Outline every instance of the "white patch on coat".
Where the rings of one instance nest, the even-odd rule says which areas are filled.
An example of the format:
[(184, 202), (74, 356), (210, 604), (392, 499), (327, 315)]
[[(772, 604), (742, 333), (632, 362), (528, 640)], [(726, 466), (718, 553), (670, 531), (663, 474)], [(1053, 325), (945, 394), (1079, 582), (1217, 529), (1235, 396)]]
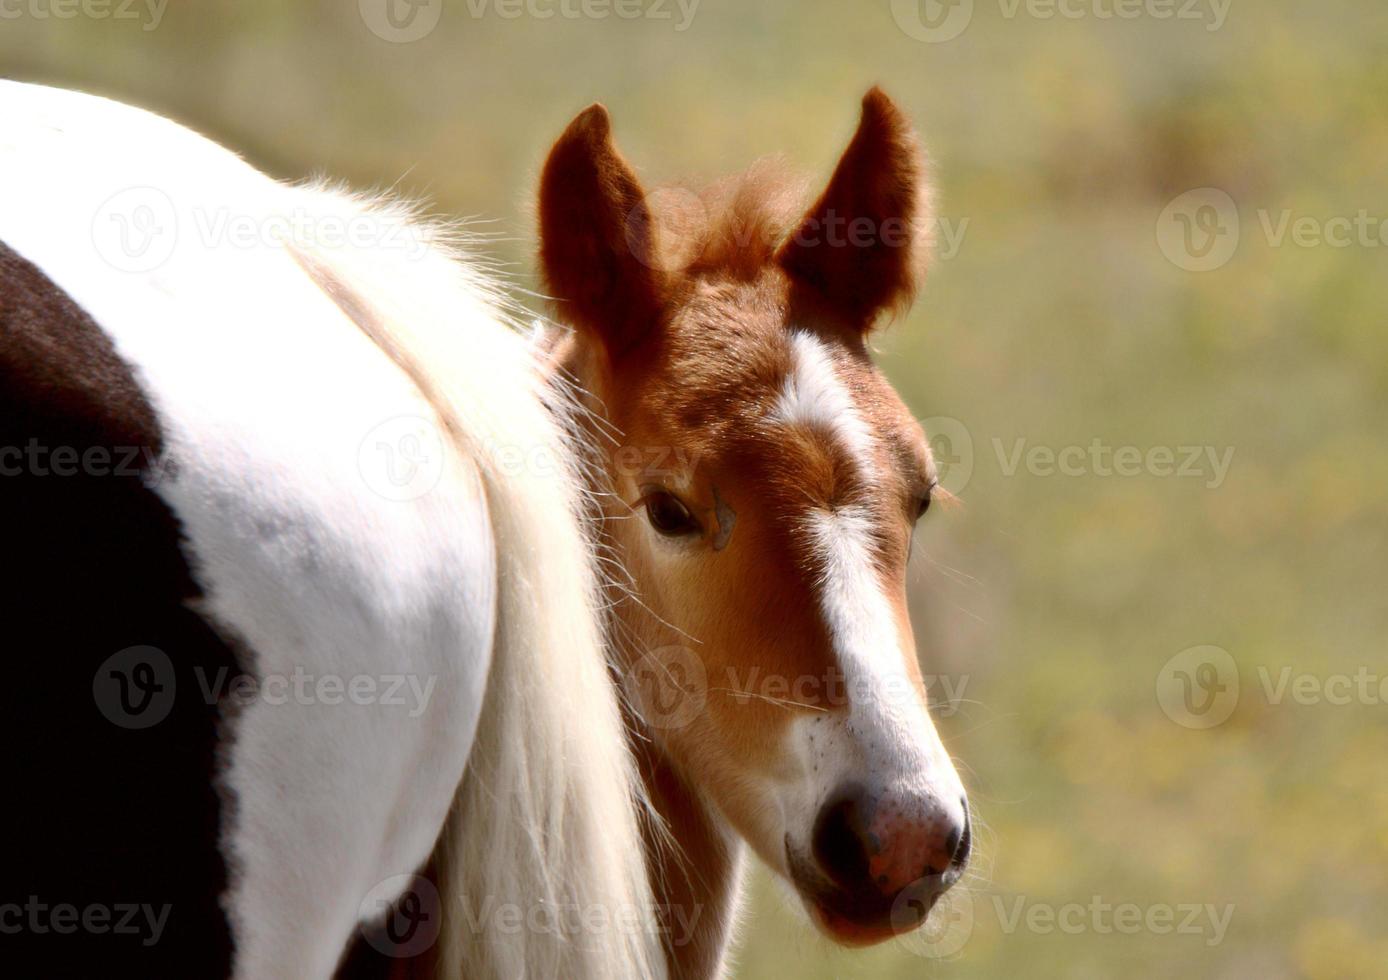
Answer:
[[(905, 664), (915, 651), (907, 648), (873, 556), (874, 518), (864, 506), (844, 503), (832, 509), (813, 509), (802, 518), (801, 531), (810, 539), (821, 573), (816, 584), (820, 607), (845, 684), (849, 710), (803, 716), (792, 724), (789, 737), (798, 772), (784, 783), (779, 802), (784, 825), (798, 845), (807, 846), (813, 821), (824, 800), (848, 783), (859, 783), (871, 794), (930, 801), (962, 821), (962, 785), (930, 719), (923, 698)], [(873, 486), (873, 467), (889, 465), (877, 448), (877, 440), (823, 342), (801, 330), (791, 334), (791, 366), (771, 416), (776, 423), (809, 427), (825, 432)]]
[[(523, 473), (511, 480), (517, 494), (489, 509), (480, 474), (496, 475), (483, 445), (467, 457), (445, 437), (380, 448), (371, 440), (398, 419), (429, 429), (439, 420), (435, 404), (307, 275), (274, 234), (240, 236), (217, 229), (282, 227), (286, 214), (328, 218), (321, 231), (340, 235), (344, 216), (388, 234), (400, 215), (365, 213), (344, 197), (276, 183), (225, 149), (167, 120), (127, 106), (77, 93), (0, 81), (0, 238), (62, 288), (111, 336), (157, 414), (171, 465), (154, 488), (181, 521), (190, 564), (206, 597), (199, 611), (246, 642), (255, 676), (411, 677), (431, 692), (426, 705), (254, 699), (236, 715), (224, 785), (235, 801), (222, 843), (231, 879), (223, 901), (234, 933), (236, 978), (327, 978), (353, 935), (367, 894), (389, 901), (381, 882), (407, 880), (430, 856), (461, 784), (475, 797), (488, 789), (465, 777), (487, 686), (494, 641), (511, 647), (500, 703), (506, 722), (477, 752), (500, 761), (493, 785), (503, 803), (451, 822), (451, 839), (465, 842), (467, 870), (486, 869), (492, 894), (554, 896), (646, 916), (651, 904), (632, 803), (636, 790), (591, 607), (591, 560), (566, 499)], [(483, 283), (443, 250), (387, 255), (386, 240), (351, 257), (397, 285), (403, 315), (422, 330), (446, 326), (450, 392), (498, 447), (555, 437), (556, 427), (537, 399), (538, 380)], [(560, 937), (471, 944), (493, 959), (498, 975), (611, 976), (631, 967), (658, 977), (653, 932), (601, 934), (582, 946)], [(423, 492), (397, 492), (385, 451), (430, 454)], [(500, 557), (511, 573), (500, 590), (492, 518), (509, 523), (496, 533), (520, 544)], [(528, 863), (506, 842), (489, 854), (478, 841), (542, 842)], [(556, 799), (568, 804), (560, 830), (550, 834)], [(497, 828), (495, 812), (524, 814)], [(519, 718), (521, 704), (543, 716)]]
[(803, 330), (795, 330), (790, 335), (791, 364), (772, 413), (772, 418), (781, 424), (820, 429), (832, 435), (864, 474), (869, 472), (874, 461), (876, 441), (871, 430), (860, 413), (849, 391), (838, 376), (830, 353), (823, 342)]

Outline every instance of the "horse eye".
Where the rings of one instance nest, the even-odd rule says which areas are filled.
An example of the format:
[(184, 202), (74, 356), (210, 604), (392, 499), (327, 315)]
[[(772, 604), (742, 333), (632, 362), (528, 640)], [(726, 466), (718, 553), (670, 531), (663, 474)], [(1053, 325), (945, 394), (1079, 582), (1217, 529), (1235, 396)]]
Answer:
[(933, 487), (921, 497), (918, 506), (918, 511), (916, 517), (918, 521), (928, 512), (933, 496)]
[(652, 490), (646, 494), (644, 500), (647, 518), (652, 527), (658, 532), (667, 536), (680, 536), (700, 531), (700, 526), (684, 503), (668, 492), (661, 490)]

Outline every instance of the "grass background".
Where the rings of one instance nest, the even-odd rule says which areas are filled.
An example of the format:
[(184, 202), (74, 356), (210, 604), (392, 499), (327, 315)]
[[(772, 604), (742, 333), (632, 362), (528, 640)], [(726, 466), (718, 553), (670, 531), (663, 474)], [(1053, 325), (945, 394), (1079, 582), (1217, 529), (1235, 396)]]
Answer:
[[(861, 92), (879, 81), (917, 120), (933, 156), (943, 218), (965, 231), (960, 249), (940, 258), (913, 313), (880, 337), (881, 361), (920, 418), (949, 417), (963, 506), (931, 515), (911, 595), (925, 669), (965, 684), (960, 702), (941, 706), (939, 723), (985, 826), (972, 890), (953, 905), (953, 932), (846, 953), (811, 935), (787, 893), (756, 873), (735, 974), (739, 978), (1067, 977), (1338, 978), (1388, 976), (1388, 708), (1373, 695), (1348, 705), (1273, 703), (1261, 676), (1387, 674), (1388, 252), (1376, 224), (1388, 217), (1388, 8), (1375, 0), (1233, 0), (1220, 26), (1208, 2), (1190, 8), (1201, 17), (1111, 17), (1114, 0), (1071, 2), (1071, 17), (1001, 0), (977, 0), (967, 30), (948, 42), (919, 41), (900, 27), (891, 3), (701, 0), (685, 28), (673, 3), (670, 19), (504, 17), (492, 2), (445, 2), (437, 27), (419, 41), (392, 45), (372, 33), (354, 0), (174, 0), (159, 17), (46, 17), (44, 0), (28, 0), (0, 22), (0, 73), (114, 94), (192, 124), (284, 178), (318, 172), (432, 196), (441, 211), (492, 218), (521, 285), (533, 285), (528, 201), (543, 152), (574, 112), (595, 99), (610, 106), (622, 146), (650, 180), (721, 175), (771, 152), (824, 177), (851, 133)], [(1049, 475), (1007, 465), (1019, 439), (1028, 447), (1207, 446), (1234, 453), (1227, 477)], [(1228, 650), (1243, 682), (1236, 709), (1223, 725), (1198, 731), (1173, 723), (1156, 701), (1162, 666), (1181, 650), (1207, 644)], [(1158, 215), (1185, 190), (1219, 187), (1236, 202), (1243, 236), (1227, 265), (1196, 274), (1167, 259), (1157, 241)], [(1113, 905), (1233, 907), (1226, 934), (1109, 931), (1087, 913), (1065, 930), (1009, 921), (1015, 911), (1096, 901)], [(1270, 234), (1285, 213), (1319, 222), (1364, 211), (1376, 220), (1369, 241), (1299, 246)]]

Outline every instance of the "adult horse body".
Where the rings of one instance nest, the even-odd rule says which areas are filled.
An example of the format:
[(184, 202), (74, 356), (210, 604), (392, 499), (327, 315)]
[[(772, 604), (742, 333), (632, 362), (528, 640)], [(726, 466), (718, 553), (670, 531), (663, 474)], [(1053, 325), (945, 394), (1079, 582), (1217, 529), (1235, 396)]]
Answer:
[[(628, 754), (593, 612), (595, 582), (563, 441), (528, 353), (481, 276), (437, 245), (385, 238), (409, 227), (401, 213), (368, 214), (345, 196), (277, 184), (214, 143), (144, 111), (72, 92), (0, 82), (0, 438), (7, 565), (17, 574), (2, 598), (8, 650), (28, 656), (23, 682), (5, 684), (5, 869), (0, 907), (8, 963), (30, 950), (46, 974), (310, 978), (332, 974), (359, 925), (401, 894), (433, 855), (443, 905), (474, 928), (445, 930), (439, 956), (451, 975), (626, 977), (656, 969)], [(507, 906), (627, 910), (628, 926), (571, 935), (532, 927), (500, 934), (495, 920)], [(501, 467), (493, 445), (545, 456), (549, 466)]]
[[(708, 978), (722, 974), (737, 903), (744, 843), (797, 890), (816, 925), (842, 944), (868, 944), (917, 926), (964, 871), (972, 839), (963, 788), (930, 720), (904, 596), (911, 534), (937, 483), (924, 434), (870, 360), (866, 337), (881, 314), (907, 304), (928, 250), (928, 202), (916, 138), (899, 110), (876, 89), (827, 189), (807, 212), (764, 170), (696, 194), (647, 195), (615, 147), (601, 106), (581, 112), (549, 153), (539, 192), (541, 265), (562, 325), (522, 341), (481, 267), (400, 208), (271, 181), (225, 150), (161, 118), (86, 95), (0, 83), (0, 466), (0, 505), (29, 584), (0, 598), (12, 632), (44, 667), (28, 685), (8, 687), (1, 725), (29, 748), (7, 760), (27, 802), (6, 814), (17, 863), (0, 905), (24, 909), (23, 933), (55, 966), (136, 966), (157, 974), (312, 977), (373, 964), (345, 951), (357, 929), (416, 976)], [(49, 929), (52, 906), (150, 908), (143, 934)], [(395, 900), (410, 927), (382, 937), (370, 922)], [(419, 915), (419, 869), (438, 887), (438, 915)], [(383, 690), (397, 676), (414, 696), (393, 704)], [(136, 447), (134, 474), (112, 468), (123, 448)]]

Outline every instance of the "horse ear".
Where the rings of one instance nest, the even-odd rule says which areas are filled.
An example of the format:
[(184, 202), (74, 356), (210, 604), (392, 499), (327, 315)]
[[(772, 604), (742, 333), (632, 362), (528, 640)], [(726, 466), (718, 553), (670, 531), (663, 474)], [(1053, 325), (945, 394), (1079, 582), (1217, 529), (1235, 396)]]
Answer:
[(909, 121), (881, 89), (874, 86), (863, 99), (861, 122), (824, 192), (777, 254), (777, 262), (795, 279), (819, 291), (829, 304), (858, 328), (866, 331), (883, 311), (908, 306), (923, 275), (929, 246), (929, 197), (922, 151)]
[(576, 117), (553, 146), (542, 173), (539, 198), (541, 267), (550, 293), (556, 300), (561, 318), (600, 340), (614, 359), (635, 346), (662, 317), (669, 289), (665, 272), (660, 268), (654, 227), (639, 181), (611, 141), (609, 115), (602, 104), (593, 104)]

